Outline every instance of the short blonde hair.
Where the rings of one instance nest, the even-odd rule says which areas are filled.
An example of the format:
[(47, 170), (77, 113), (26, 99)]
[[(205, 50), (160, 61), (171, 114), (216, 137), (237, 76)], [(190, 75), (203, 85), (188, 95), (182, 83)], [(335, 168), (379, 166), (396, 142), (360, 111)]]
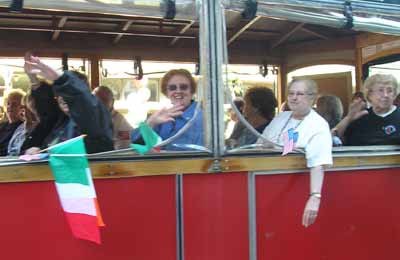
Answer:
[(5, 95), (4, 94), (3, 105), (6, 109), (7, 105), (7, 102), (9, 98), (16, 97), (21, 99), (22, 102), (22, 99), (26, 94), (23, 90), (19, 89), (12, 89), (8, 91), (7, 91)]
[(288, 86), (288, 91), (292, 86), (293, 84), (298, 83), (303, 83), (307, 88), (308, 94), (312, 96), (314, 101), (315, 101), (316, 98), (318, 93), (318, 87), (317, 83), (313, 80), (309, 79), (295, 79), (291, 81)]
[(394, 95), (396, 96), (398, 92), (398, 84), (397, 80), (393, 75), (389, 74), (374, 74), (366, 79), (363, 85), (363, 89), (366, 99), (367, 97), (367, 100), (369, 95), (372, 90), (373, 86), (380, 83), (380, 84), (387, 85), (389, 84), (393, 86), (394, 90)]

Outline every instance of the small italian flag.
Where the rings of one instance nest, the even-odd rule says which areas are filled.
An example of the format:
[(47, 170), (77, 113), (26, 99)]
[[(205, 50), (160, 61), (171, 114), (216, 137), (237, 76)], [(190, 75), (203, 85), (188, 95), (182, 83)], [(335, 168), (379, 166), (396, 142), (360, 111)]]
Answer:
[(154, 148), (157, 145), (162, 142), (162, 140), (160, 136), (146, 123), (142, 121), (139, 125), (139, 130), (144, 142), (144, 145), (136, 144), (131, 144), (131, 148), (135, 150), (140, 154), (142, 155), (148, 152)]
[(83, 140), (83, 136), (79, 136), (49, 148), (50, 154), (50, 166), (54, 176), (56, 187), (62, 207), (73, 234), (77, 238), (92, 241), (101, 245), (99, 226), (104, 226), (98, 203), (89, 165), (86, 156), (86, 152)]

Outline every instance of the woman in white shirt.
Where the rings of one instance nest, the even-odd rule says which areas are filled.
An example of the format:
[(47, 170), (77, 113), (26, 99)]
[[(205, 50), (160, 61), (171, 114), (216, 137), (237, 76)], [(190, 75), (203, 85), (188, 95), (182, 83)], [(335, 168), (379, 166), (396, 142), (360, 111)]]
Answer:
[(324, 173), (324, 165), (332, 165), (332, 139), (328, 123), (311, 108), (317, 96), (318, 89), (317, 85), (314, 81), (305, 79), (291, 81), (288, 87), (288, 97), (287, 102), (291, 111), (286, 111), (281, 113), (273, 119), (271, 123), (266, 127), (263, 133), (264, 139), (259, 138), (258, 143), (265, 143), (265, 139), (282, 147), (287, 147), (290, 139), (294, 149), (304, 149), (307, 162), (307, 167), (310, 168), (310, 195), (304, 210), (302, 222), (306, 228), (315, 221), (319, 210)]

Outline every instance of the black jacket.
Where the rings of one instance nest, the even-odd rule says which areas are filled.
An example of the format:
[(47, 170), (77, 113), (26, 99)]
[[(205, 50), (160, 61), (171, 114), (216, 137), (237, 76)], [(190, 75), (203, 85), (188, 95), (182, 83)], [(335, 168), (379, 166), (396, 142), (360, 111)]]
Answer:
[(19, 121), (15, 123), (10, 123), (6, 121), (0, 123), (0, 156), (6, 156), (7, 154), (8, 145), (10, 140), (13, 135), (13, 134), (16, 129), (16, 128), (23, 122)]
[(112, 121), (110, 112), (106, 108), (94, 95), (92, 95), (87, 84), (78, 78), (72, 72), (65, 71), (63, 75), (54, 82), (53, 89), (55, 96), (61, 96), (68, 105), (69, 109), (69, 115), (62, 114), (49, 136), (47, 136), (44, 143), (44, 147), (84, 134), (88, 135), (84, 139), (87, 153), (95, 153), (113, 150), (112, 131)]
[(21, 148), (21, 154), (23, 154), (25, 150), (29, 149), (31, 147), (41, 147), (45, 139), (50, 133), (54, 127), (59, 118), (63, 116), (63, 112), (59, 108), (56, 100), (51, 86), (45, 83), (42, 83), (41, 86), (31, 92), (32, 97), (34, 102), (35, 109), (39, 118), (39, 122), (37, 126), (29, 133), (28, 132), (23, 144)]

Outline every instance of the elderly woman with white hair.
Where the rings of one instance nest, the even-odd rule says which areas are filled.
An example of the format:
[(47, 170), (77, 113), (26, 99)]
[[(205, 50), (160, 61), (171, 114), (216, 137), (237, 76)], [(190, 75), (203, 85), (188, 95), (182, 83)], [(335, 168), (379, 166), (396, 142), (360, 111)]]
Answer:
[(367, 109), (366, 104), (363, 100), (359, 99), (352, 102), (350, 106), (348, 115), (332, 130), (343, 139), (345, 145), (352, 145), (356, 146), (369, 145), (391, 145), (400, 144), (400, 109), (394, 105), (394, 101), (398, 92), (398, 84), (396, 79), (393, 75), (375, 74), (367, 79), (364, 83), (363, 88), (366, 97), (371, 107)]
[[(293, 80), (288, 87), (288, 95), (287, 102), (291, 111), (286, 111), (281, 113), (273, 119), (263, 132), (263, 136), (269, 141), (280, 146), (287, 147), (290, 142), (293, 148), (299, 149), (304, 149), (308, 168), (310, 168), (310, 194), (304, 210), (302, 221), (303, 225), (307, 227), (315, 221), (319, 210), (324, 173), (324, 166), (332, 164), (332, 139), (328, 123), (316, 112), (311, 108), (317, 96), (318, 89), (317, 85), (314, 81), (306, 79)], [(259, 138), (258, 143), (265, 143), (263, 139)]]

